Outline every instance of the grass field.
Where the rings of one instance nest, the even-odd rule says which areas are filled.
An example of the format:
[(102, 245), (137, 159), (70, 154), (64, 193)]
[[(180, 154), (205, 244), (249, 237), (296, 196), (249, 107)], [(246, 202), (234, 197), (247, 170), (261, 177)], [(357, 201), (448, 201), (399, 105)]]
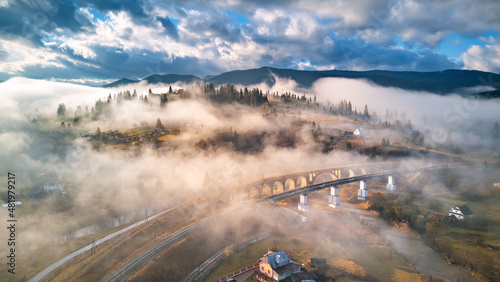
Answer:
[[(382, 200), (384, 210), (393, 209), (401, 215), (417, 210), (421, 214), (416, 217), (416, 230), (422, 228), (422, 239), (433, 247), (452, 263), (456, 264), (480, 280), (493, 281), (500, 279), (500, 208), (498, 204), (500, 199), (500, 190), (488, 185), (488, 181), (498, 181), (498, 169), (489, 171), (483, 168), (475, 171), (466, 171), (463, 175), (456, 173), (450, 173), (445, 177), (450, 177), (452, 185), (441, 184), (440, 180), (446, 183), (446, 179), (440, 174), (437, 181), (430, 176), (421, 176), (412, 189), (426, 187), (423, 191), (417, 192), (415, 197), (404, 204), (400, 201), (408, 201), (409, 198), (391, 198)], [(423, 219), (427, 211), (436, 212), (444, 216), (455, 205), (461, 206), (466, 204), (474, 213), (474, 217), (469, 220), (446, 223), (437, 228), (435, 244), (431, 237), (427, 237), (427, 232), (433, 227)], [(399, 191), (408, 191), (404, 184), (397, 187)]]
[[(441, 198), (440, 200), (445, 203), (451, 208), (452, 204), (463, 205), (467, 205), (470, 209), (474, 211), (474, 218), (467, 224), (452, 225), (442, 230), (438, 235), (441, 242), (449, 244), (450, 248), (449, 255), (453, 261), (460, 264), (472, 274), (482, 280), (489, 280), (494, 277), (500, 278), (500, 255), (498, 250), (500, 249), (500, 208), (496, 199), (484, 200), (486, 199), (478, 200), (462, 201), (458, 199), (453, 199)], [(487, 222), (487, 227), (483, 228), (475, 228), (475, 222), (480, 221)], [(447, 249), (441, 246), (441, 252)]]

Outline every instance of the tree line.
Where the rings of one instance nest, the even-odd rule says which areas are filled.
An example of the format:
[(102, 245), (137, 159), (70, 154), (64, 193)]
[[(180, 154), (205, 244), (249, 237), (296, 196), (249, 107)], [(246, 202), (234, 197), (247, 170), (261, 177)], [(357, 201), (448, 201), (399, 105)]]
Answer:
[(246, 105), (253, 107), (256, 107), (268, 102), (267, 93), (265, 94), (259, 88), (254, 88), (250, 90), (246, 87), (238, 90), (234, 85), (230, 84), (222, 85), (217, 89), (212, 83), (207, 83), (209, 84), (204, 85), (203, 90), (204, 95), (214, 102), (219, 103), (234, 103), (234, 102)]

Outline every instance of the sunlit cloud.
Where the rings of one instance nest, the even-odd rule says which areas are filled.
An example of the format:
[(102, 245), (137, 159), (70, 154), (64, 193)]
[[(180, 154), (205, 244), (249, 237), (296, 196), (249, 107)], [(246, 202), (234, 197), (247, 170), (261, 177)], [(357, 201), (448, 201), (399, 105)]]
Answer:
[[(321, 0), (309, 1), (295, 0), (278, 5), (272, 1), (173, 1), (167, 3), (153, 0), (118, 4), (114, 2), (85, 0), (76, 2), (28, 4), (24, 2), (1, 1), (0, 39), (6, 41), (23, 42), (19, 48), (11, 43), (3, 43), (0, 51), (6, 60), (2, 61), (0, 79), (4, 80), (13, 75), (41, 78), (40, 68), (44, 69), (47, 78), (64, 75), (63, 79), (117, 79), (123, 77), (144, 77), (151, 74), (148, 70), (160, 63), (164, 73), (189, 73), (200, 76), (232, 70), (265, 66), (322, 70), (328, 67), (356, 70), (376, 69), (430, 71), (454, 68), (480, 69), (499, 72), (498, 64), (494, 62), (498, 57), (492, 42), (498, 33), (500, 25), (498, 18), (499, 9), (495, 1), (484, 1), (472, 4), (465, 0), (447, 1), (412, 1), (408, 0), (388, 1), (384, 0), (356, 2), (346, 1), (326, 2)], [(439, 45), (450, 40), (464, 42), (471, 38), (481, 39), (482, 44), (474, 42), (466, 48), (451, 44), (443, 50)], [(488, 59), (479, 60), (477, 49), (482, 49)], [(469, 51), (462, 56), (456, 55), (458, 48)]]

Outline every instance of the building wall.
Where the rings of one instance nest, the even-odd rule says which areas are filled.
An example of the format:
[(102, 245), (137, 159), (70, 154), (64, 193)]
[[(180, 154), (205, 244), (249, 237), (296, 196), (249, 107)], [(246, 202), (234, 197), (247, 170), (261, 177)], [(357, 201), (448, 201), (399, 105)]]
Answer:
[(301, 268), (299, 267), (291, 271), (284, 273), (280, 276), (275, 272), (273, 270), (273, 276), (272, 278), (278, 281), (281, 281), (286, 279), (287, 278), (291, 277), (291, 275), (297, 273), (301, 271)]
[(274, 272), (270, 264), (261, 262), (259, 265), (259, 268), (260, 272), (271, 278), (273, 278), (273, 274)]
[(465, 218), (472, 218), (472, 215), (470, 215), (464, 216), (463, 212), (459, 209), (453, 208), (449, 211), (448, 216), (455, 216), (457, 219), (462, 220)]
[(264, 274), (270, 278), (275, 279), (273, 280), (281, 281), (289, 277), (291, 277), (292, 274), (300, 272), (301, 268), (299, 267), (289, 272), (285, 273), (281, 276), (280, 276), (274, 271), (269, 263), (260, 262), (259, 265), (259, 271)]

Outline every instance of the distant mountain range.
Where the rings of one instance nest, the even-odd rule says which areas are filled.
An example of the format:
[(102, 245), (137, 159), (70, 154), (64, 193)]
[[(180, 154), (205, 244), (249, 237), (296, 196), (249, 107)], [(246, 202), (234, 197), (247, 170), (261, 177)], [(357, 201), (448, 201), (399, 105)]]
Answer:
[(252, 85), (264, 83), (271, 87), (276, 83), (275, 76), (282, 78), (294, 79), (300, 87), (307, 88), (311, 87), (316, 80), (328, 77), (358, 79), (364, 79), (370, 81), (375, 84), (386, 87), (395, 87), (408, 90), (423, 91), (431, 92), (441, 94), (445, 94), (453, 92), (470, 95), (470, 92), (465, 89), (480, 86), (489, 86), (497, 90), (478, 93), (478, 97), (491, 98), (496, 98), (500, 97), (500, 74), (479, 71), (463, 70), (448, 70), (436, 72), (385, 71), (381, 70), (363, 71), (350, 71), (340, 70), (318, 71), (310, 71), (287, 69), (282, 69), (267, 67), (263, 67), (258, 69), (240, 70), (230, 71), (214, 76), (208, 76), (204, 79), (191, 75), (186, 75), (168, 74), (162, 75), (156, 74), (145, 78), (139, 81), (137, 80), (122, 79), (102, 87), (115, 87), (124, 86), (128, 84), (144, 81), (152, 84), (159, 83), (172, 84), (178, 82), (186, 83), (199, 82), (213, 83), (214, 85), (231, 84)]
[(130, 84), (137, 83), (143, 81), (147, 82), (149, 84), (156, 84), (158, 83), (171, 84), (179, 82), (186, 83), (192, 83), (198, 81), (203, 81), (201, 78), (191, 75), (166, 74), (162, 75), (158, 74), (154, 74), (145, 78), (141, 80), (132, 80), (124, 78), (109, 84), (102, 86), (107, 88), (124, 86)]

